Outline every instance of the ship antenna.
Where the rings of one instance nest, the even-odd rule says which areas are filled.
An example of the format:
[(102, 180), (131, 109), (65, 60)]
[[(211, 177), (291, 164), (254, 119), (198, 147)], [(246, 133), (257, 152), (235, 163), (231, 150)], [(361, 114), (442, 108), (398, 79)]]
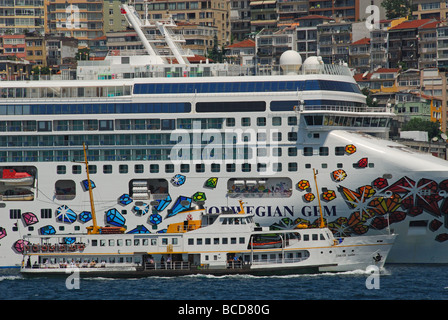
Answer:
[(317, 170), (316, 171), (313, 167), (313, 171), (314, 179), (317, 191), (318, 199), (319, 208), (321, 221), (320, 222), (320, 228), (324, 228), (325, 226), (324, 220), (323, 217), (323, 213), (321, 204), (319, 191), (317, 183), (317, 179), (316, 177), (318, 173)]
[(91, 211), (93, 226), (91, 227), (87, 227), (89, 235), (90, 234), (98, 234), (100, 229), (97, 224), (95, 210), (93, 196), (92, 188), (89, 173), (89, 167), (87, 158), (86, 147), (85, 143), (83, 143), (84, 159), (86, 170), (88, 187), (90, 203)]

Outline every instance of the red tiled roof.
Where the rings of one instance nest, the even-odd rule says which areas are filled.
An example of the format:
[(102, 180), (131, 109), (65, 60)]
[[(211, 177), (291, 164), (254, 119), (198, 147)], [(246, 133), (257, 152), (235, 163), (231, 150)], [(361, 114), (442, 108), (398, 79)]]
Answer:
[(425, 29), (437, 28), (437, 27), (440, 22), (441, 21), (435, 21), (428, 23), (424, 25), (420, 28)]
[(367, 73), (367, 74), (365, 77), (363, 73), (359, 73), (354, 75), (354, 78), (356, 82), (369, 81), (372, 75), (372, 73)]
[(380, 68), (377, 70), (373, 72), (376, 73), (395, 73), (399, 72), (400, 69), (398, 68)]
[(421, 27), (426, 24), (435, 21), (432, 19), (422, 19), (418, 20), (415, 20), (405, 21), (389, 29), (390, 30), (412, 29)]
[(370, 38), (364, 37), (366, 38), (363, 38), (352, 43), (351, 45), (363, 45), (370, 44)]
[(236, 43), (235, 43), (231, 45), (227, 46), (227, 48), (242, 48), (255, 47), (255, 42), (251, 39), (247, 39), (240, 42)]

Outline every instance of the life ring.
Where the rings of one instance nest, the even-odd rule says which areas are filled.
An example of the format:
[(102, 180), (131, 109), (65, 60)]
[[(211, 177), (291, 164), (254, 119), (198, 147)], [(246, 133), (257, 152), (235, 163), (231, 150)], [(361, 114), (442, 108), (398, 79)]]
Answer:
[(37, 252), (39, 250), (39, 246), (36, 244), (32, 246), (32, 248), (33, 252)]
[(72, 252), (76, 250), (76, 246), (75, 245), (71, 245), (68, 247), (69, 251), (73, 251)]
[(41, 249), (42, 252), (46, 252), (48, 250), (48, 246), (47, 245), (43, 245), (42, 244)]
[(62, 245), (59, 246), (59, 250), (60, 252), (64, 252), (66, 250), (66, 246), (62, 244)]
[(55, 250), (55, 245), (50, 245), (49, 247), (49, 251), (52, 252)]
[(85, 249), (85, 245), (84, 244), (80, 244), (79, 243), (78, 248), (79, 251), (83, 251)]
[(25, 252), (29, 252), (31, 250), (31, 246), (29, 245), (27, 245), (24, 247), (25, 251)]

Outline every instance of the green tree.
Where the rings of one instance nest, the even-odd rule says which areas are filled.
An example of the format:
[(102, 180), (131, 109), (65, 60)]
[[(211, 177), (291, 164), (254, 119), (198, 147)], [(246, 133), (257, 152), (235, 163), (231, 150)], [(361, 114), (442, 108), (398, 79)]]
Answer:
[(441, 134), (439, 126), (440, 128), (439, 122), (434, 122), (420, 118), (412, 118), (409, 122), (405, 123), (402, 128), (402, 131), (424, 131), (428, 132), (428, 137), (430, 140), (435, 137), (437, 137)]
[(411, 13), (411, 0), (383, 0), (381, 4), (385, 9), (386, 11), (386, 15), (387, 19), (392, 19), (404, 17), (408, 17)]
[(378, 103), (375, 101), (373, 99), (371, 95), (371, 91), (367, 88), (366, 87), (362, 89), (362, 93), (366, 96), (366, 103), (368, 107), (378, 107)]

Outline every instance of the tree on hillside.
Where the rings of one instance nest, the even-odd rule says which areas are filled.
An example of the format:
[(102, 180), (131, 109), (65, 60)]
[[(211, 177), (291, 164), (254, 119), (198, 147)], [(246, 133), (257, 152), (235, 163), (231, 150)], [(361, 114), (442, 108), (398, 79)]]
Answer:
[(439, 126), (440, 126), (439, 122), (434, 122), (427, 120), (426, 120), (419, 118), (413, 118), (408, 122), (403, 125), (402, 130), (403, 131), (424, 131), (428, 132), (428, 136), (430, 140), (435, 137), (439, 137), (440, 131)]
[(411, 13), (411, 0), (383, 0), (381, 4), (385, 9), (386, 11), (386, 15), (387, 19), (392, 19), (404, 17), (408, 17)]

